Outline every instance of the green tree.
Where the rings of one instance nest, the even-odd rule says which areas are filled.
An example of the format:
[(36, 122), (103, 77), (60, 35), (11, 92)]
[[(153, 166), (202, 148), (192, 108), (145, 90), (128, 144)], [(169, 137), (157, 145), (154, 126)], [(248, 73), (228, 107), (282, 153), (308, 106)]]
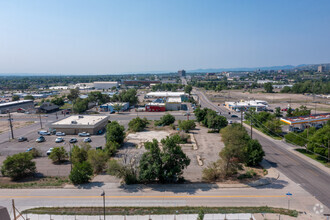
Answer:
[(310, 115), (311, 114), (311, 110), (309, 109), (306, 108), (308, 107), (301, 105), (303, 106), (301, 106), (293, 111), (292, 115), (295, 117), (302, 116)]
[(73, 146), (71, 154), (71, 161), (74, 165), (76, 163), (80, 163), (86, 161), (87, 161), (88, 155), (88, 151), (90, 150), (91, 146), (88, 144), (86, 144), (80, 147), (77, 145), (73, 145)]
[(122, 109), (122, 105), (117, 103), (118, 104), (114, 104), (113, 106), (113, 110), (119, 114), (119, 113)]
[(267, 93), (273, 93), (273, 88), (272, 83), (269, 82), (264, 84), (264, 88)]
[(190, 95), (192, 90), (192, 86), (190, 85), (186, 85), (184, 89), (184, 92), (189, 94)]
[(263, 157), (265, 154), (260, 143), (256, 140), (250, 139), (244, 149), (245, 159), (245, 164), (248, 166), (255, 166), (259, 164), (262, 161)]
[(34, 161), (33, 160), (32, 162), (33, 158), (32, 154), (23, 152), (25, 153), (14, 154), (16, 155), (9, 156), (5, 159), (1, 168), (1, 172), (3, 176), (7, 176), (15, 180), (21, 179), (27, 176), (32, 175), (37, 172), (36, 171), (36, 166)]
[(106, 128), (106, 140), (107, 142), (111, 141), (116, 142), (120, 144), (122, 144), (124, 140), (125, 136), (125, 131), (124, 133), (125, 128), (122, 126), (116, 121), (113, 121), (107, 125)]
[(281, 108), (280, 107), (276, 107), (275, 110), (275, 114), (274, 112), (275, 117), (282, 117), (281, 110)]
[(188, 156), (183, 152), (181, 148), (172, 137), (167, 137), (166, 139), (162, 139), (161, 141), (163, 148), (161, 156), (163, 166), (162, 167), (162, 174), (158, 179), (162, 182), (176, 182), (182, 180), (183, 169), (184, 170), (190, 164), (190, 160)]
[(51, 100), (52, 103), (59, 106), (63, 106), (64, 104), (64, 99), (60, 97), (59, 98), (55, 98)]
[(77, 98), (73, 106), (73, 112), (81, 114), (79, 113), (81, 113), (85, 112), (88, 108), (88, 100), (86, 99)]
[(77, 163), (75, 164), (71, 172), (70, 173), (69, 177), (73, 184), (80, 184), (89, 182), (93, 174), (93, 170), (91, 164), (87, 163), (89, 162), (83, 161), (85, 162)]
[(188, 131), (191, 130), (195, 128), (196, 126), (194, 120), (182, 120), (184, 121), (179, 121), (179, 129), (185, 131), (186, 133), (190, 132)]
[(19, 96), (15, 95), (12, 96), (12, 101), (16, 101), (20, 100)]
[(26, 95), (24, 98), (24, 100), (34, 100), (35, 98), (31, 95)]
[(282, 132), (282, 126), (280, 120), (276, 119), (271, 119), (264, 123), (264, 128), (263, 128), (265, 133), (266, 133), (270, 132), (272, 136), (273, 135), (280, 135)]
[(70, 92), (67, 96), (67, 97), (70, 101), (74, 101), (79, 97), (80, 93), (80, 92), (78, 87), (74, 89), (70, 89)]
[(162, 166), (161, 153), (160, 149), (158, 145), (158, 141), (154, 138), (152, 142), (146, 142), (144, 145), (147, 151), (147, 152), (143, 154), (141, 159), (140, 161), (139, 168), (140, 172), (139, 173), (139, 177), (140, 181), (145, 182), (149, 182), (154, 181), (159, 179), (162, 174)]
[(148, 122), (146, 118), (142, 119), (139, 117), (135, 117), (137, 118), (132, 119), (128, 124), (130, 130), (134, 132), (139, 132), (144, 130), (148, 123)]
[(208, 114), (207, 119), (208, 128), (212, 128), (211, 129), (219, 131), (221, 129), (227, 126), (228, 125), (228, 121), (227, 121), (226, 117), (218, 115), (209, 115)]
[(109, 157), (113, 156), (117, 151), (117, 150), (120, 146), (120, 144), (114, 141), (107, 141), (105, 145), (105, 151)]
[(88, 161), (91, 165), (93, 169), (94, 173), (96, 173), (96, 174), (100, 173), (105, 169), (107, 160), (108, 160), (108, 156), (106, 152), (105, 151), (92, 149), (88, 151)]
[(50, 153), (49, 158), (55, 163), (62, 163), (67, 157), (68, 156), (66, 151), (62, 145), (61, 147), (57, 147), (53, 148), (52, 152)]
[(201, 122), (205, 120), (207, 114), (210, 109), (206, 108), (202, 109), (199, 107), (195, 109), (194, 112), (196, 118), (198, 122)]
[(175, 117), (172, 115), (168, 113), (164, 115), (163, 115), (157, 123), (157, 125), (159, 125), (166, 126), (174, 123), (175, 121)]
[(288, 117), (292, 117), (293, 115), (293, 110), (290, 106), (287, 110), (287, 112), (286, 116)]

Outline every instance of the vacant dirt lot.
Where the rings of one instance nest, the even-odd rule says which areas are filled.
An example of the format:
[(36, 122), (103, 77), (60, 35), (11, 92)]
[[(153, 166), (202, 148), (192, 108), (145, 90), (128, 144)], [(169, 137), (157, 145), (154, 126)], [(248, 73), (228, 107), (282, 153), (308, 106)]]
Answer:
[[(255, 90), (251, 93), (243, 90), (224, 90), (220, 92), (206, 91), (206, 93), (211, 100), (218, 103), (222, 104), (226, 101), (230, 101), (251, 100), (255, 99), (258, 100), (264, 100), (269, 103), (271, 108), (279, 107), (286, 108), (289, 104), (293, 108), (297, 108), (302, 105), (304, 105), (311, 109), (315, 110), (316, 106), (316, 113), (330, 112), (330, 105), (325, 103), (330, 102), (330, 100), (315, 97), (315, 99), (311, 96), (300, 94), (290, 94), (278, 93), (263, 93), (263, 89), (258, 89), (260, 90)], [(313, 101), (316, 102), (318, 103), (313, 103)]]
[[(28, 125), (34, 124), (36, 122), (32, 121), (13, 121), (13, 123), (12, 124), (14, 129), (15, 129), (27, 126)], [(7, 121), (0, 121), (0, 133), (4, 132), (9, 131), (10, 127), (9, 129), (9, 122)]]

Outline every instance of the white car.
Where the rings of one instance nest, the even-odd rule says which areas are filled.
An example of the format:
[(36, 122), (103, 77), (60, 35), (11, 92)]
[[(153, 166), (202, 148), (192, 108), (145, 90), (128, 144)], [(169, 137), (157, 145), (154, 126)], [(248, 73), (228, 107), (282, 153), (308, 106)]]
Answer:
[(56, 132), (56, 136), (64, 136), (67, 135), (63, 132)]
[(59, 137), (55, 139), (55, 143), (60, 143), (64, 141), (65, 140), (61, 137)]
[(82, 137), (86, 137), (90, 136), (90, 134), (85, 132), (81, 132), (83, 133), (78, 133), (78, 136)]
[(91, 138), (87, 137), (88, 138), (84, 138), (83, 142), (88, 143), (86, 142), (91, 142), (92, 141)]
[(48, 148), (50, 149), (46, 152), (47, 156), (49, 156), (53, 150), (55, 148)]

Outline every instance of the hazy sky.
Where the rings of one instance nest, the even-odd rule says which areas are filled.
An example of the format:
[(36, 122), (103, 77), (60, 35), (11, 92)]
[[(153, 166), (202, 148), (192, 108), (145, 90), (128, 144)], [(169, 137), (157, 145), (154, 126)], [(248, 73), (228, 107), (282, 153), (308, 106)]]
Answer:
[(278, 1), (262, 0), (258, 1), (214, 0), (120, 0), (106, 1), (42, 0), (38, 1), (30, 0), (0, 0), (0, 73), (54, 73), (83, 74), (92, 73), (97, 74), (157, 71), (175, 71), (183, 68), (188, 70), (200, 68), (239, 67), (249, 67), (330, 62), (330, 0), (288, 0)]

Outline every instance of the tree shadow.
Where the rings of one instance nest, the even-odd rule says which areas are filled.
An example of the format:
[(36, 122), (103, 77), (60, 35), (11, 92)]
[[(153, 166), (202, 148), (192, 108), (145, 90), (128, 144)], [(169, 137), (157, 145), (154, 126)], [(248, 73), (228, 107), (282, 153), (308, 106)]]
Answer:
[(146, 190), (150, 190), (150, 189), (157, 192), (170, 192), (176, 194), (183, 193), (190, 194), (190, 195), (194, 194), (198, 191), (208, 191), (213, 189), (217, 189), (220, 187), (216, 184), (200, 183), (194, 183), (184, 182), (186, 183), (178, 184), (147, 184), (139, 184), (125, 185), (121, 185), (120, 188), (124, 191), (129, 193), (138, 192), (142, 192)]
[(269, 183), (264, 185), (258, 186), (252, 186), (253, 188), (260, 189), (282, 189), (289, 184), (288, 183), (288, 182), (284, 180), (281, 180), (277, 179), (277, 180), (274, 178), (270, 178), (267, 180), (271, 182)]
[(78, 185), (75, 186), (79, 189), (91, 189), (96, 187), (101, 188), (103, 185), (104, 187), (104, 182), (96, 181), (98, 182), (92, 182)]

